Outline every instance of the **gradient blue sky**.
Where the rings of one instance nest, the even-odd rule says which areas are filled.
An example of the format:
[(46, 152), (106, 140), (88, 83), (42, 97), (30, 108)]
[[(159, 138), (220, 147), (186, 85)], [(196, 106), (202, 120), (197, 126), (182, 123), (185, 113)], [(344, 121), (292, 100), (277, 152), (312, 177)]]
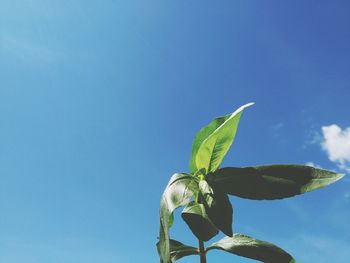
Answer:
[[(321, 128), (334, 124), (341, 128), (344, 141), (348, 143), (350, 79), (350, 2), (345, 0), (334, 1), (274, 0), (257, 1), (153, 0), (99, 1), (65, 0), (1, 0), (0, 8), (0, 263), (72, 263), (159, 262), (155, 247), (158, 233), (158, 206), (163, 189), (173, 172), (187, 171), (192, 139), (199, 129), (217, 116), (231, 112), (241, 105), (251, 101), (257, 103), (244, 113), (234, 144), (224, 161), (223, 166), (241, 166), (274, 163), (313, 163), (322, 167), (345, 172), (347, 163), (332, 157), (325, 147), (325, 136)], [(350, 181), (346, 179), (327, 188), (288, 200), (255, 202), (232, 197), (234, 209), (234, 230), (278, 244), (294, 255), (299, 263), (348, 263), (350, 256)], [(197, 243), (178, 216), (171, 236), (189, 244)], [(255, 262), (217, 252), (208, 255), (209, 262)], [(196, 256), (179, 262), (198, 262)]]

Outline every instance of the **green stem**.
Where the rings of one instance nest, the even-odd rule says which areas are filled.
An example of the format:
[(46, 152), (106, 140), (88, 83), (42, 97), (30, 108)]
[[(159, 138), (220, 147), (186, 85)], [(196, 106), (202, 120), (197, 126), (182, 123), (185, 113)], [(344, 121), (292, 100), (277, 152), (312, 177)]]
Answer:
[[(199, 242), (200, 261), (200, 263), (204, 263), (208, 262), (206, 260), (206, 253), (204, 245), (204, 242), (202, 240), (198, 240)], [(197, 200), (196, 200), (198, 204), (204, 203), (203, 202), (203, 198), (201, 194), (202, 193), (198, 193), (197, 198)]]
[(204, 246), (204, 242), (200, 240), (199, 241), (200, 258), (200, 263), (204, 263), (208, 262), (206, 260), (206, 254)]

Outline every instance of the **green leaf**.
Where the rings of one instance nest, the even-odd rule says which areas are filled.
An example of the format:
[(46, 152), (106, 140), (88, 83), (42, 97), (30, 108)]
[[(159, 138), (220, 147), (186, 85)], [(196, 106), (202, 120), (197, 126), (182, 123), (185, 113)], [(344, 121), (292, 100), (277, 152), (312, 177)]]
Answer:
[(217, 229), (213, 224), (208, 217), (203, 204), (190, 203), (183, 211), (182, 213), (182, 217), (187, 224), (190, 228), (192, 232), (199, 240), (206, 241), (210, 240), (213, 237), (217, 235), (219, 231)]
[(215, 171), (219, 166), (230, 147), (233, 142), (241, 115), (244, 109), (252, 105), (252, 102), (241, 107), (231, 114), (226, 115), (215, 119), (207, 126), (201, 129), (196, 135), (192, 145), (192, 150), (190, 160), (190, 173), (195, 174), (199, 170), (205, 168), (206, 173)]
[[(170, 254), (171, 262), (174, 262), (179, 259), (186, 256), (193, 255), (197, 255), (200, 253), (199, 252), (198, 248), (193, 247), (185, 245), (182, 243), (178, 241), (171, 239), (169, 240), (170, 248)], [(160, 249), (160, 242), (158, 242), (157, 244), (158, 252)]]
[(265, 200), (280, 199), (290, 197), (307, 192), (315, 190), (335, 182), (343, 177), (344, 175), (325, 170), (307, 166), (299, 165), (286, 165), (280, 164), (276, 165), (270, 165), (253, 167), (239, 168), (234, 168), (232, 167), (219, 169), (206, 177), (209, 182), (214, 182), (220, 186), (225, 193), (245, 198), (257, 200)]
[(295, 261), (290, 254), (278, 247), (270, 243), (258, 240), (248, 236), (241, 234), (234, 234), (233, 237), (226, 237), (207, 248), (207, 251), (215, 249), (223, 250), (230, 253), (240, 256), (257, 260), (268, 263), (295, 263)]
[(207, 126), (202, 128), (196, 135), (193, 141), (192, 146), (192, 150), (190, 158), (190, 165), (189, 163), (190, 169), (190, 173), (195, 174), (201, 168), (197, 168), (196, 159), (197, 154), (200, 146), (205, 139), (207, 138), (219, 127), (228, 119), (231, 114), (225, 116), (216, 118)]
[(222, 192), (219, 187), (214, 184), (210, 185), (204, 180), (199, 181), (199, 187), (203, 200), (202, 200), (209, 218), (218, 229), (228, 236), (232, 236), (232, 219), (233, 211), (232, 206), (226, 193)]
[(169, 229), (171, 227), (173, 219), (172, 218), (173, 211), (178, 207), (186, 205), (190, 202), (192, 197), (195, 192), (198, 192), (198, 184), (194, 177), (187, 174), (174, 174), (171, 178), (164, 192), (161, 200), (160, 209), (160, 223), (159, 246), (158, 250), (162, 263), (170, 263), (171, 261), (170, 256)]

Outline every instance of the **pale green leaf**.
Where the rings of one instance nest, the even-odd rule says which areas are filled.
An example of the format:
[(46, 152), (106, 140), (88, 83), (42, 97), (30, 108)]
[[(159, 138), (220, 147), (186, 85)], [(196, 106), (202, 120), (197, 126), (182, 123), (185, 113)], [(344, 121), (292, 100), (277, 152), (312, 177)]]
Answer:
[(232, 115), (230, 114), (224, 116), (216, 118), (207, 126), (203, 127), (196, 135), (193, 141), (192, 146), (192, 150), (190, 158), (190, 162), (189, 166), (191, 175), (192, 174), (194, 174), (201, 168), (197, 168), (196, 161), (196, 157), (200, 146), (204, 140), (208, 137), (219, 127)]
[(205, 169), (206, 173), (215, 171), (219, 166), (234, 140), (240, 118), (244, 109), (252, 105), (252, 102), (241, 107), (231, 114), (214, 119), (209, 125), (201, 129), (196, 136), (193, 142), (190, 163), (190, 172), (193, 174), (201, 169)]

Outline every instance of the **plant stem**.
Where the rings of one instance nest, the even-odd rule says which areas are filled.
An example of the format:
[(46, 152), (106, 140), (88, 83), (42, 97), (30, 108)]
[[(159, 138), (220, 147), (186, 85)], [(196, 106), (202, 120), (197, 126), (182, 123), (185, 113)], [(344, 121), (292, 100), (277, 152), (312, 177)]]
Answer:
[(204, 246), (204, 242), (200, 240), (199, 241), (200, 258), (200, 263), (204, 263), (208, 262), (206, 260), (206, 254)]

